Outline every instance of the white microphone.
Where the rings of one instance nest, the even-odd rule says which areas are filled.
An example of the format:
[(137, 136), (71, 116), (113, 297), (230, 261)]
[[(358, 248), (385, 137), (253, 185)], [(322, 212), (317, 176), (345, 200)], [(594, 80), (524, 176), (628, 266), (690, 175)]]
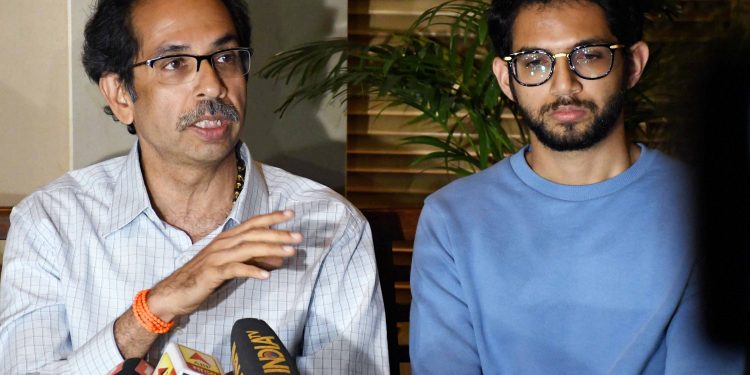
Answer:
[(210, 355), (176, 343), (168, 343), (157, 365), (153, 375), (224, 375), (224, 374), (216, 358)]

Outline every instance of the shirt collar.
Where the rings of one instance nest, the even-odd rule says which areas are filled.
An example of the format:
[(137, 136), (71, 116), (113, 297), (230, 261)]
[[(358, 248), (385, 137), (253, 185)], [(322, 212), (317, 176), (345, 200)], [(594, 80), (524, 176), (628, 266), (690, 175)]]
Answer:
[[(153, 209), (146, 188), (141, 168), (138, 142), (136, 141), (126, 158), (121, 172), (116, 179), (108, 216), (111, 220), (103, 228), (101, 235), (106, 236), (130, 223), (139, 215), (144, 212), (158, 225), (164, 225)], [(261, 163), (254, 162), (247, 147), (244, 143), (239, 143), (239, 154), (246, 166), (244, 186), (228, 218), (224, 229), (228, 229), (252, 217), (269, 212), (269, 193), (263, 173)]]
[(244, 143), (240, 144), (239, 154), (246, 166), (244, 186), (229, 216), (226, 230), (255, 216), (269, 213), (269, 194), (261, 163), (255, 162), (252, 158), (248, 148)]
[(153, 212), (144, 181), (142, 171), (141, 171), (138, 141), (136, 141), (127, 156), (120, 174), (116, 178), (111, 202), (109, 206), (109, 223), (104, 225), (101, 235), (106, 236), (115, 231), (120, 229), (135, 219), (138, 215), (147, 210)]

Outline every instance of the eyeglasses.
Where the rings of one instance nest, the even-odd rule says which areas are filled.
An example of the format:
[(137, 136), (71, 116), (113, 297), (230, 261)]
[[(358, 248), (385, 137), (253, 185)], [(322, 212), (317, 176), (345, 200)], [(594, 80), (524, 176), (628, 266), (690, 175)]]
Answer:
[(202, 61), (207, 60), (221, 79), (228, 79), (241, 77), (249, 74), (252, 52), (250, 48), (231, 48), (222, 50), (206, 55), (197, 55), (181, 54), (157, 57), (133, 64), (131, 68), (143, 65), (146, 65), (153, 69), (156, 74), (158, 82), (166, 84), (178, 84), (190, 82), (194, 79), (198, 72)]
[(569, 68), (579, 77), (589, 80), (595, 80), (607, 76), (611, 71), (614, 61), (614, 50), (625, 47), (621, 44), (590, 44), (575, 47), (568, 53), (561, 53), (553, 54), (545, 50), (518, 51), (503, 58), (509, 65), (514, 79), (523, 86), (536, 86), (544, 84), (551, 78), (557, 58), (567, 57)]

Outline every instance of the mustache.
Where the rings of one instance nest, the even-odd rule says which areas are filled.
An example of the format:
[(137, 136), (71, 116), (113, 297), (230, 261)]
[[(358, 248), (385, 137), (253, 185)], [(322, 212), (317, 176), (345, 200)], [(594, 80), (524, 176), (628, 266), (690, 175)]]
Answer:
[(571, 97), (567, 97), (562, 97), (555, 101), (556, 102), (546, 104), (541, 107), (539, 111), (540, 115), (548, 112), (557, 110), (560, 106), (568, 106), (572, 105), (586, 108), (596, 114), (598, 107), (594, 102), (581, 100), (577, 98)]
[(234, 122), (239, 122), (239, 112), (234, 105), (215, 99), (210, 99), (199, 102), (194, 109), (188, 112), (181, 114), (178, 119), (177, 128), (178, 131), (182, 131), (192, 124), (199, 121), (204, 116), (207, 114), (214, 116), (218, 115)]

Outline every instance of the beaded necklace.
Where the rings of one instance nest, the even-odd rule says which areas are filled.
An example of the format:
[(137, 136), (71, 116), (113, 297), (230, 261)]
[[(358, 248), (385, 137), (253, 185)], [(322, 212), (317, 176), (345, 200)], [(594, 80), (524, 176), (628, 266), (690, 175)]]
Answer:
[(244, 160), (240, 157), (239, 150), (236, 152), (237, 168), (237, 173), (233, 199), (233, 203), (235, 203), (239, 196), (243, 188), (244, 184), (244, 177), (246, 168)]

